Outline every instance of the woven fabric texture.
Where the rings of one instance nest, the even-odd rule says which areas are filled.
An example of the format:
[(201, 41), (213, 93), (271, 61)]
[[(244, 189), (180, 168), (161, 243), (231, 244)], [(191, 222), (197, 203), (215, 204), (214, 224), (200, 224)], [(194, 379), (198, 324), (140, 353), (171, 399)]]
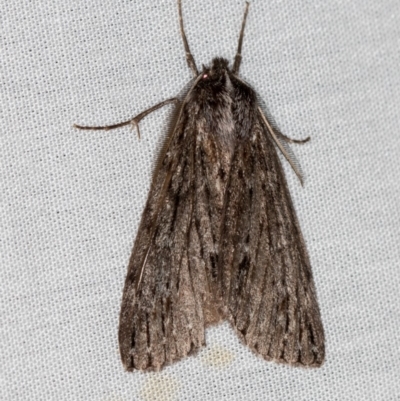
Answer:
[[(1, 166), (0, 311), (1, 315), (0, 392), (1, 400), (171, 400), (398, 400), (400, 392), (400, 162), (400, 11), (398, 0), (252, 1), (245, 34), (241, 76), (254, 87), (283, 133), (298, 139), (311, 135), (311, 143), (291, 147), (306, 177), (303, 189), (287, 163), (283, 163), (311, 259), (326, 335), (326, 363), (318, 370), (284, 367), (258, 358), (242, 345), (226, 322), (207, 331), (207, 347), (200, 353), (155, 374), (125, 373), (119, 358), (117, 335), (119, 307), (129, 257), (151, 181), (152, 171), (167, 131), (172, 105), (147, 116), (141, 123), (141, 140), (128, 126), (114, 131), (78, 131), (72, 124), (103, 125), (125, 121), (152, 105), (181, 93), (191, 78), (180, 39), (176, 0), (150, 1), (17, 0), (1, 2)], [(244, 0), (182, 0), (187, 36), (198, 67), (219, 55), (233, 61), (244, 8)]]

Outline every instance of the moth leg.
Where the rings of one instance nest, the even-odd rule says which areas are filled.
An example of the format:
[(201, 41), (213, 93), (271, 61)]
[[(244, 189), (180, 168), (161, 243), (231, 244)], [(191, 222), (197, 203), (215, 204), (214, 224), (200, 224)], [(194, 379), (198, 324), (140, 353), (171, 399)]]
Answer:
[[(260, 107), (257, 108), (260, 114), (261, 118), (267, 129), (267, 130), (273, 139), (275, 143), (281, 152), (289, 163), (300, 181), (300, 182), (303, 187), (303, 178), (301, 172), (293, 159), (289, 154), (278, 138), (279, 136), (283, 139), (288, 142), (292, 142), (298, 143), (299, 141), (289, 138), (280, 133), (276, 132), (275, 131), (272, 126), (269, 122), (264, 113)], [(302, 143), (306, 142), (310, 139), (309, 137), (304, 140), (299, 142)]]
[(269, 131), (274, 131), (274, 134), (277, 136), (282, 140), (288, 143), (303, 144), (307, 142), (312, 138), (309, 137), (304, 138), (306, 139), (299, 140), (293, 139), (283, 134), (279, 131), (272, 128), (272, 124), (269, 121), (264, 113), (262, 113), (264, 117), (265, 121), (266, 124)]
[(232, 70), (232, 74), (237, 74), (239, 71), (241, 60), (242, 58), (241, 53), (244, 34), (244, 32), (246, 21), (247, 16), (250, 3), (246, 1), (246, 6), (242, 23), (239, 39), (238, 45), (237, 52), (235, 56), (234, 64)]
[(190, 51), (190, 50), (186, 36), (183, 25), (182, 8), (181, 4), (181, 0), (178, 0), (178, 7), (179, 17), (180, 29), (181, 35), (185, 50), (187, 63), (189, 67), (192, 71), (195, 78), (198, 74), (199, 74), (193, 56)]
[(175, 104), (179, 103), (179, 98), (172, 98), (164, 101), (144, 111), (136, 116), (132, 119), (127, 121), (112, 125), (106, 126), (82, 126), (75, 124), (74, 125), (75, 128), (87, 130), (110, 130), (122, 127), (131, 124), (137, 129), (138, 136), (140, 140), (139, 122), (146, 116), (152, 112), (168, 104), (175, 103)]
[(275, 131), (275, 134), (280, 137), (280, 138), (286, 142), (291, 143), (299, 144), (303, 144), (307, 142), (311, 139), (309, 136), (304, 139), (300, 140), (293, 139), (289, 137), (285, 136), (285, 135), (278, 131)]

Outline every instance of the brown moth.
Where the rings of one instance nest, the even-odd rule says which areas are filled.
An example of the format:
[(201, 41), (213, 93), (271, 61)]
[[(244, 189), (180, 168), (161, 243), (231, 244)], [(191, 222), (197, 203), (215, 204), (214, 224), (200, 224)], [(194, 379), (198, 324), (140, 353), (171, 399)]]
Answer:
[(133, 124), (136, 128), (143, 117), (166, 104), (180, 103), (176, 122), (154, 177), (129, 264), (120, 312), (119, 343), (122, 362), (127, 370), (157, 370), (196, 351), (205, 345), (205, 328), (222, 320), (228, 320), (244, 344), (263, 358), (293, 365), (320, 366), (324, 360), (324, 334), (309, 259), (275, 145), (284, 154), (301, 181), (301, 175), (279, 140), (300, 143), (307, 142), (293, 140), (274, 130), (258, 103), (255, 91), (238, 76), (244, 30), (249, 4), (246, 5), (237, 52), (232, 69), (226, 59), (216, 58), (199, 73), (189, 48), (183, 26), (181, 4), (178, 0), (180, 27), (188, 65), (195, 76), (191, 86), (181, 103), (177, 98), (167, 100), (143, 112), (131, 120), (116, 125), (99, 127), (75, 127), (85, 129), (111, 129)]

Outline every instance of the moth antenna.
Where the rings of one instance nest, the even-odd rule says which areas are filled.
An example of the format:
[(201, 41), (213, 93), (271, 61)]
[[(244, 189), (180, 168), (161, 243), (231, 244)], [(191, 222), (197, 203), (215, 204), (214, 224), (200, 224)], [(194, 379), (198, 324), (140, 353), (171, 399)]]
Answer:
[(249, 7), (250, 3), (246, 1), (246, 6), (242, 23), (239, 39), (237, 51), (234, 62), (233, 68), (232, 70), (233, 74), (237, 74), (239, 71), (240, 66), (242, 57), (241, 54), (245, 26)]
[(183, 24), (182, 9), (181, 0), (178, 0), (178, 7), (179, 17), (180, 29), (181, 35), (185, 50), (187, 63), (189, 67), (192, 71), (195, 78), (198, 74), (198, 71), (192, 54), (191, 54), (189, 46), (184, 29)]

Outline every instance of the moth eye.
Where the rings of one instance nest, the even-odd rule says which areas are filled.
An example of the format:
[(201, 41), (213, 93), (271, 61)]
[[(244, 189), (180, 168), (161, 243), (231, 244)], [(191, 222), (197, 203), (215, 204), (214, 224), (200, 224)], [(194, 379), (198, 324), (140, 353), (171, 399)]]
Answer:
[(209, 78), (208, 77), (208, 74), (204, 73), (206, 74), (203, 74), (202, 78), (205, 79)]

